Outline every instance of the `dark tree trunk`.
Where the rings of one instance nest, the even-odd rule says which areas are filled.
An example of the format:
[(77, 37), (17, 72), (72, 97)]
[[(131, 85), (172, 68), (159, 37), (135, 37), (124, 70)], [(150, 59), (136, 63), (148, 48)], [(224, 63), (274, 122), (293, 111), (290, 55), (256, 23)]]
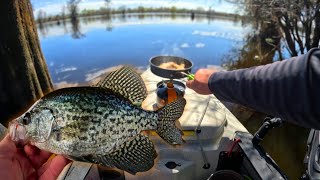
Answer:
[(284, 16), (285, 25), (281, 23), (281, 18), (278, 19), (278, 22), (282, 30), (284, 31), (285, 37), (287, 43), (288, 49), (289, 47), (289, 52), (291, 56), (297, 56), (298, 54), (295, 47), (295, 43), (291, 36), (293, 34), (289, 31), (292, 29), (290, 24), (288, 16)]
[(313, 38), (312, 47), (317, 47), (319, 46), (320, 34), (320, 10), (319, 8), (316, 12), (315, 17), (315, 23), (314, 34)]
[(42, 96), (52, 90), (53, 86), (51, 80), (44, 57), (41, 50), (34, 19), (31, 5), (29, 0), (2, 0), (0, 3), (0, 65), (0, 104), (1, 108), (0, 115), (0, 122), (5, 122), (21, 111), (25, 110), (29, 105)]

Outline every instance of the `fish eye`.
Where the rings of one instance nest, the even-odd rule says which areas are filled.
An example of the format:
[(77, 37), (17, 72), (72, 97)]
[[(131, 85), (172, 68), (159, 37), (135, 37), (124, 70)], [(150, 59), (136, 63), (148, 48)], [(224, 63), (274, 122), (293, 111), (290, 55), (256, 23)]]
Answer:
[(24, 125), (28, 125), (31, 121), (31, 115), (28, 111), (23, 118), (23, 123)]

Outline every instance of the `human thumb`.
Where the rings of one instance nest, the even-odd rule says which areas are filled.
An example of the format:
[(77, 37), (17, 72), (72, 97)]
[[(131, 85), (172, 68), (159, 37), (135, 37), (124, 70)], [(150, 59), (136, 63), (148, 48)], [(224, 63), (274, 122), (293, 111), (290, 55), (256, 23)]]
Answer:
[(186, 82), (186, 86), (191, 89), (192, 89), (192, 85), (194, 82), (194, 80), (190, 80)]

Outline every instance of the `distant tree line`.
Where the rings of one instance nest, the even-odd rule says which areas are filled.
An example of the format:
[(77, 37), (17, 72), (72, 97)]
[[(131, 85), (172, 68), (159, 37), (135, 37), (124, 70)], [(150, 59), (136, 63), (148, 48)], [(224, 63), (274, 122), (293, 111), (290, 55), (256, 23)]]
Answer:
[[(185, 13), (212, 16), (238, 16), (240, 15), (224, 13), (216, 12), (210, 9), (211, 10), (206, 10), (200, 7), (197, 8), (193, 10), (184, 8), (178, 8), (174, 6), (170, 7), (158, 7), (160, 8), (146, 7), (140, 6), (136, 8), (128, 8), (125, 6), (120, 6), (119, 8), (115, 9), (111, 9), (110, 6), (110, 1), (106, 0), (106, 5), (105, 7), (101, 7), (98, 9), (84, 9), (77, 14), (77, 17), (83, 17), (90, 16), (103, 15), (108, 16), (112, 14), (120, 14), (124, 15), (132, 13), (170, 13), (174, 14), (179, 13)], [(65, 6), (62, 7), (62, 11), (61, 14), (56, 15), (52, 16), (46, 16), (46, 14), (43, 10), (39, 10), (38, 13), (37, 20), (38, 24), (51, 21), (55, 21), (59, 22), (62, 20), (68, 19), (72, 19), (74, 16), (74, 14), (72, 10), (73, 9), (78, 9), (73, 7), (76, 5), (76, 8), (79, 2), (74, 0), (70, 0), (68, 3), (68, 10), (70, 11), (66, 15)], [(73, 8), (71, 9), (70, 8), (70, 4), (71, 4)], [(72, 1), (73, 3), (69, 3)]]

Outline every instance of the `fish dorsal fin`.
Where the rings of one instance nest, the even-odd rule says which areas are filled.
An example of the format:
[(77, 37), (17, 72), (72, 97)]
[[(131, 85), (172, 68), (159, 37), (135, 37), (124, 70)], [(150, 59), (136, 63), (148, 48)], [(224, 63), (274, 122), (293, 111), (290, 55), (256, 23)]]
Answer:
[(138, 73), (137, 73), (133, 67), (127, 66), (123, 66), (123, 67), (106, 75), (106, 76), (97, 83), (97, 86), (100, 87), (109, 89), (127, 99), (134, 104), (140, 106), (143, 101), (147, 96), (147, 90), (145, 85), (142, 79)]

